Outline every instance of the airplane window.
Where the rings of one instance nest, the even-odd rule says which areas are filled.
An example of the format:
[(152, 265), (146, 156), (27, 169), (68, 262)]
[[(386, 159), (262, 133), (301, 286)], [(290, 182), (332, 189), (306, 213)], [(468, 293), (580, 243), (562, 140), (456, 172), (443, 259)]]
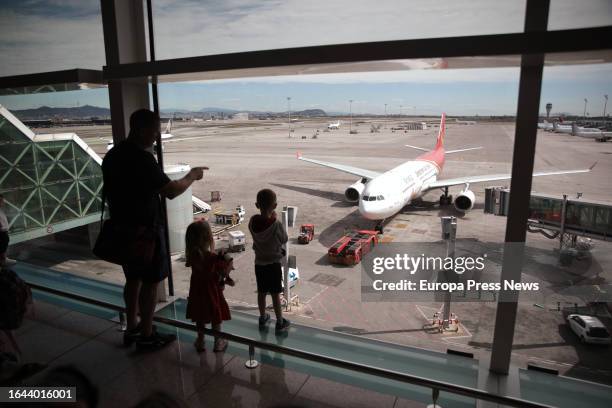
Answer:
[(364, 196), (362, 197), (363, 201), (369, 201), (369, 196)]

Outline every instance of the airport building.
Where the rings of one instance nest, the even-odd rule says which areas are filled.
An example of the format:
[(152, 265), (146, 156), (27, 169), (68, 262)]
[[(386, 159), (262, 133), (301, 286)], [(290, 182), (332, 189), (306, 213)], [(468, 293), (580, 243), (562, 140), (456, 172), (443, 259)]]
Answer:
[[(256, 45), (224, 49), (225, 42), (192, 36), (177, 44), (164, 37), (175, 22), (154, 17), (168, 6), (157, 0), (101, 0), (94, 8), (103, 42), (101, 66), (67, 66), (55, 71), (17, 72), (0, 77), (0, 96), (28, 97), (93, 89), (108, 96), (111, 124), (74, 121), (74, 132), (54, 133), (52, 121), (23, 123), (6, 103), (0, 106), (0, 189), (8, 222), (9, 255), (18, 261), (8, 268), (32, 288), (34, 308), (11, 339), (20, 347), (18, 362), (2, 363), (2, 370), (24, 363), (41, 363), (34, 372), (19, 377), (3, 370), (8, 387), (40, 385), (49, 371), (67, 365), (78, 368), (98, 389), (97, 407), (131, 407), (159, 391), (179, 406), (420, 407), (612, 407), (612, 355), (609, 347), (590, 348), (587, 340), (606, 342), (604, 332), (611, 328), (611, 202), (532, 192), (539, 165), (569, 150), (555, 138), (546, 141), (555, 151), (538, 160), (535, 141), (541, 142), (538, 124), (544, 67), (612, 63), (612, 15), (591, 17), (605, 23), (559, 26), (555, 0), (528, 0), (516, 10), (521, 24), (515, 29), (451, 32), (442, 27), (423, 38), (407, 33), (404, 38), (369, 37), (366, 21), (352, 43), (334, 29), (326, 43), (303, 32), (303, 41)], [(514, 68), (519, 72), (515, 123), (443, 122), (440, 127), (428, 126), (432, 120), (413, 122), (376, 117), (376, 135), (353, 123), (327, 133), (328, 118), (309, 118), (292, 123), (281, 115), (266, 122), (248, 121), (249, 113), (234, 113), (232, 120), (184, 120), (171, 132), (182, 135), (165, 142), (160, 134), (155, 159), (172, 180), (180, 178), (192, 168), (217, 160), (204, 187), (193, 185), (184, 195), (163, 204), (170, 272), (153, 319), (159, 331), (177, 334), (179, 340), (155, 352), (143, 353), (120, 347), (125, 318), (122, 269), (95, 258), (90, 252), (100, 227), (103, 185), (101, 165), (109, 141), (116, 145), (128, 137), (130, 114), (143, 107), (164, 115), (164, 85), (220, 80), (295, 75), (401, 71), (407, 67), (448, 70)], [(364, 199), (364, 183), (380, 174), (361, 174), (358, 165), (400, 163), (394, 146), (376, 153), (368, 142), (415, 138), (437, 134), (439, 143), (452, 131), (467, 138), (481, 128), (507, 136), (510, 179), (501, 177), (507, 188), (488, 190), (480, 208), (467, 181), (436, 187), (430, 214), (425, 203), (411, 219), (401, 214), (381, 235), (361, 219), (355, 207), (337, 203), (337, 195), (355, 203)], [(546, 282), (546, 297), (523, 300), (515, 289), (495, 296), (487, 291), (459, 293), (460, 301), (448, 294), (404, 304), (381, 296), (365, 302), (361, 262), (388, 244), (427, 242), (450, 258), (461, 251), (476, 251), (476, 235), (491, 238), (493, 229), (502, 236), (498, 241), (481, 239), (493, 255), (497, 280), (517, 283)], [(205, 216), (214, 225), (215, 244), (233, 251), (237, 286), (225, 289), (232, 316), (218, 333), (206, 328), (206, 352), (193, 350), (198, 328), (186, 317), (190, 270), (185, 267), (184, 236), (189, 223)], [(279, 193), (278, 213), (291, 237), (285, 255), (282, 307), (293, 323), (284, 336), (258, 327), (252, 247), (246, 224), (255, 210), (253, 193), (266, 186)], [(358, 152), (342, 170), (351, 177), (334, 179), (318, 167), (295, 167), (295, 149), (341, 157), (353, 142)], [(573, 185), (552, 180), (549, 185), (568, 195), (578, 189), (597, 190), (590, 178), (599, 168), (570, 156), (568, 167), (585, 176)], [(448, 167), (473, 172), (485, 166), (505, 171), (503, 162), (472, 157), (452, 161)], [(244, 14), (243, 5), (217, 7), (206, 2), (197, 7), (234, 16)], [(446, 217), (444, 201), (458, 209), (463, 201), (476, 217)], [(598, 153), (595, 142), (582, 139), (576, 151), (579, 158)], [(484, 321), (488, 331), (476, 334), (458, 319)], [(225, 353), (212, 353), (213, 335), (229, 340)], [(215, 43), (214, 53), (184, 46), (187, 41)], [(557, 331), (563, 342), (538, 341), (543, 331)], [(191, 4), (177, 2), (172, 6), (186, 15), (198, 14)], [(582, 262), (592, 240), (603, 243), (599, 252)], [(574, 255), (574, 265), (556, 263), (569, 247)], [(367, 194), (367, 204), (374, 206), (385, 200), (384, 194)], [(328, 248), (335, 248), (344, 258), (332, 266)], [(474, 229), (465, 234), (456, 228), (473, 220)], [(439, 27), (437, 13), (431, 13), (429, 27)], [(176, 54), (160, 53), (170, 42)], [(565, 352), (578, 357), (571, 363), (564, 362)], [(296, 6), (287, 16), (309, 10)], [(586, 284), (577, 290), (567, 290), (575, 282)], [(435, 153), (422, 159), (438, 164)], [(461, 189), (453, 200), (449, 186)], [(331, 189), (348, 185), (344, 195)], [(473, 294), (486, 305), (467, 299)], [(590, 274), (578, 273), (585, 263)], [(422, 1), (425, 15), (431, 3)], [(209, 197), (210, 204), (194, 196)]]

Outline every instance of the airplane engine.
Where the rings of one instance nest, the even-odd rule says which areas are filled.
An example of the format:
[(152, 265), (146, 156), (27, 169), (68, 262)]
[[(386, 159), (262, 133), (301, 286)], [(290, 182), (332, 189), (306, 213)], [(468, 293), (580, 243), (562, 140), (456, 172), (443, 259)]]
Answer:
[(473, 191), (467, 189), (463, 191), (455, 198), (454, 203), (455, 208), (459, 211), (464, 212), (468, 211), (472, 209), (475, 201), (475, 195)]
[(347, 201), (352, 202), (358, 202), (360, 197), (363, 192), (365, 188), (365, 186), (362, 182), (361, 180), (360, 180), (348, 187), (345, 191), (345, 197)]

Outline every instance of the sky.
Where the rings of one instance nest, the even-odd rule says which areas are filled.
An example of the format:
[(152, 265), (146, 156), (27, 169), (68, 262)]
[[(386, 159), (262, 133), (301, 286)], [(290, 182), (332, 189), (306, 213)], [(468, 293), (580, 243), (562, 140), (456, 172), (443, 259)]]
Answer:
[[(459, 0), (314, 0), (307, 2), (295, 0), (210, 0), (204, 1), (174, 0), (153, 0), (153, 6), (157, 56), (161, 59), (210, 54), (322, 44), (522, 31), (525, 1)], [(160, 86), (160, 105), (165, 110), (180, 109), (195, 110), (205, 107), (220, 107), (240, 110), (283, 111), (287, 109), (287, 96), (291, 97), (291, 110), (318, 108), (333, 112), (348, 112), (351, 98), (353, 112), (383, 114), (387, 103), (387, 112), (408, 114), (437, 114), (443, 111), (458, 115), (515, 115), (518, 89), (518, 68), (497, 69), (429, 70), (287, 76), (164, 84)], [(0, 52), (3, 56), (0, 68), (0, 76), (73, 68), (101, 69), (105, 62), (99, 0), (0, 0)], [(591, 115), (602, 115), (604, 96), (612, 91), (612, 64), (550, 67), (545, 68), (541, 111), (547, 102), (553, 103), (553, 112), (583, 113), (585, 97), (589, 100), (587, 109)], [(612, 0), (551, 0), (549, 29), (559, 29), (612, 24)], [(22, 96), (0, 96), (0, 103), (11, 109), (34, 108), (40, 106), (72, 106), (83, 105), (108, 106), (107, 89)]]

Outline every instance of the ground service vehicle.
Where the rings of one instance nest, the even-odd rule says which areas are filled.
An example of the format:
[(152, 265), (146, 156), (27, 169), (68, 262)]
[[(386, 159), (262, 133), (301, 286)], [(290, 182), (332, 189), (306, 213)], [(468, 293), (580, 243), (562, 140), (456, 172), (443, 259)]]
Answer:
[(300, 228), (300, 232), (298, 238), (298, 243), (303, 244), (307, 244), (314, 239), (314, 224), (302, 224)]
[(378, 244), (378, 232), (371, 230), (361, 230), (357, 231), (353, 231), (346, 234), (330, 247), (328, 251), (328, 258), (329, 262), (334, 264), (353, 265), (360, 263), (363, 257), (372, 250), (374, 246)]
[(245, 234), (241, 231), (228, 231), (228, 249), (233, 252), (245, 251), (246, 247), (246, 238)]

